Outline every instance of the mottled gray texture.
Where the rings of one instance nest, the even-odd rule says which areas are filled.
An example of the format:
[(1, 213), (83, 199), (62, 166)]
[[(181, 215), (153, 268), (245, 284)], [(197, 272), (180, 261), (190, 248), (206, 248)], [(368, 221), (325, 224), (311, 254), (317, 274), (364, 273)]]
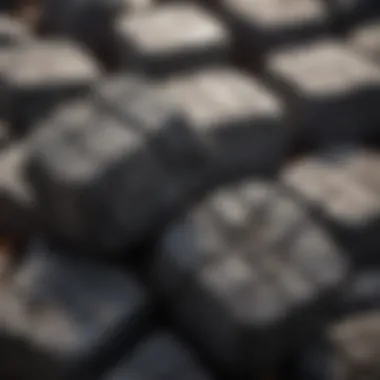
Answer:
[(99, 75), (99, 71), (95, 62), (78, 46), (68, 41), (60, 40), (49, 40), (29, 43), (14, 49), (10, 58), (2, 70), (6, 95), (8, 97), (6, 113), (13, 129), (18, 133), (24, 132), (60, 104), (73, 97), (81, 95), (87, 92), (97, 79)]
[(340, 250), (331, 240), (309, 217), (300, 206), (273, 184), (251, 181), (218, 190), (191, 211), (188, 215), (168, 229), (161, 243), (152, 267), (152, 281), (169, 303), (169, 309), (176, 321), (217, 364), (234, 372), (252, 375), (273, 368), (285, 351), (295, 348), (311, 334), (331, 311), (330, 297), (340, 288), (348, 272), (348, 265)]
[(268, 61), (268, 74), (278, 82), (285, 98), (293, 111), (296, 125), (303, 140), (312, 145), (324, 145), (338, 143), (342, 141), (360, 141), (379, 135), (377, 126), (380, 120), (380, 111), (378, 104), (380, 97), (380, 69), (376, 65), (355, 53), (342, 43), (331, 40), (323, 40), (316, 43), (297, 48), (281, 50), (271, 55)]
[[(46, 212), (47, 227), (54, 230), (60, 238), (100, 250), (114, 250), (138, 241), (166, 222), (173, 212), (184, 206), (199, 184), (200, 176), (204, 163), (199, 156), (197, 145), (192, 139), (192, 135), (182, 117), (161, 106), (161, 101), (147, 85), (126, 77), (117, 77), (101, 85), (92, 98), (68, 106), (55, 115), (32, 139), (31, 177), (42, 207)], [(176, 139), (183, 140), (185, 149), (190, 142), (195, 149), (185, 151), (176, 148)]]
[(0, 288), (0, 329), (15, 337), (20, 337), (40, 350), (56, 360), (57, 364), (63, 372), (79, 371), (91, 364), (91, 360), (101, 360), (101, 355), (112, 348), (116, 338), (120, 340), (119, 334), (123, 334), (123, 341), (127, 343), (142, 326), (147, 310), (147, 301), (145, 292), (132, 276), (107, 266), (68, 256), (55, 248), (50, 249), (41, 241), (30, 246), (21, 264)]
[(357, 53), (366, 56), (370, 59), (374, 60), (376, 63), (380, 63), (380, 21), (376, 20), (378, 21), (373, 21), (360, 26), (351, 31), (350, 35), (348, 37), (348, 43), (351, 48), (355, 49)]
[(7, 47), (10, 47), (14, 45), (29, 39), (31, 38), (23, 24), (22, 24), (8, 15), (2, 14), (0, 16), (0, 51)]
[(212, 168), (206, 180), (220, 182), (240, 178), (245, 175), (266, 174), (275, 172), (281, 164), (287, 152), (292, 131), (286, 121), (284, 107), (272, 91), (268, 89), (258, 80), (238, 70), (227, 67), (217, 67), (199, 70), (190, 74), (175, 76), (161, 85), (163, 96), (188, 119), (211, 162)]
[(119, 19), (116, 25), (118, 42), (118, 50), (121, 55), (120, 59), (127, 66), (131, 66), (150, 75), (170, 75), (176, 72), (209, 65), (215, 63), (221, 63), (228, 60), (232, 41), (227, 29), (218, 19), (195, 4), (173, 4), (164, 5), (148, 12), (139, 12), (132, 14), (127, 14)]
[(317, 154), (305, 158), (289, 166), (282, 174), (282, 181), (293, 190), (297, 197), (305, 202), (308, 207), (319, 214), (336, 238), (352, 252), (359, 263), (371, 263), (379, 262), (379, 256), (380, 240), (378, 232), (380, 209), (380, 200), (378, 196), (380, 189), (380, 177), (377, 170), (380, 160), (379, 155), (373, 151), (351, 147), (346, 150), (338, 151), (331, 150), (326, 154)]
[(237, 47), (249, 60), (257, 60), (257, 54), (265, 54), (273, 49), (282, 46), (286, 46), (306, 42), (326, 34), (330, 28), (330, 20), (328, 11), (322, 1), (316, 0), (296, 0), (292, 1), (272, 0), (257, 0), (253, 1), (235, 0), (222, 0), (220, 3), (221, 10), (226, 20), (233, 28), (239, 37), (241, 43)]

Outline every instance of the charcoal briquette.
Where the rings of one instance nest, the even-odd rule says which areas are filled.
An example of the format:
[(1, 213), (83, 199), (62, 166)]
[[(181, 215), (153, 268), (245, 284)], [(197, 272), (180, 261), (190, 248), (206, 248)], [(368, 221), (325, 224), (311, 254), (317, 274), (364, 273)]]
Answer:
[(284, 99), (287, 103), (293, 115), (295, 126), (299, 132), (299, 138), (303, 145), (316, 147), (344, 143), (353, 143), (366, 141), (378, 135), (378, 126), (380, 115), (378, 104), (380, 93), (380, 69), (376, 64), (360, 56), (343, 44), (329, 40), (323, 40), (313, 44), (305, 45), (301, 47), (279, 50), (269, 57), (267, 72), (270, 78), (275, 80)]
[(313, 335), (332, 311), (332, 305), (349, 272), (349, 264), (341, 250), (319, 226), (307, 214), (302, 207), (284, 193), (274, 184), (255, 181), (245, 181), (239, 185), (231, 185), (212, 193), (185, 216), (170, 227), (161, 242), (151, 269), (152, 283), (166, 302), (168, 309), (174, 320), (192, 340), (196, 348), (205, 353), (216, 366), (232, 373), (246, 375), (263, 374), (276, 367), (284, 356), (302, 345), (302, 341)]
[[(45, 356), (54, 363), (51, 368), (62, 376), (88, 376), (95, 368), (101, 372), (108, 365), (105, 361), (109, 352), (119, 345), (127, 350), (139, 336), (139, 330), (143, 331), (148, 320), (148, 305), (145, 290), (131, 275), (100, 263), (86, 261), (68, 254), (56, 247), (48, 246), (43, 240), (31, 244), (24, 255), (22, 261), (0, 288), (0, 323), (1, 335), (7, 335), (9, 340), (0, 339), (0, 344), (4, 349), (14, 347), (19, 339), (24, 343), (19, 349), (13, 348), (10, 360), (15, 361), (24, 350), (23, 346), (30, 346), (40, 353), (41, 359)], [(31, 377), (36, 375), (31, 368)]]
[(154, 77), (170, 75), (180, 71), (187, 71), (217, 63), (228, 62), (231, 42), (228, 31), (220, 21), (204, 10), (193, 4), (169, 3), (147, 12), (128, 13), (117, 22), (117, 31), (118, 49), (120, 53), (120, 59), (124, 66), (133, 68)]

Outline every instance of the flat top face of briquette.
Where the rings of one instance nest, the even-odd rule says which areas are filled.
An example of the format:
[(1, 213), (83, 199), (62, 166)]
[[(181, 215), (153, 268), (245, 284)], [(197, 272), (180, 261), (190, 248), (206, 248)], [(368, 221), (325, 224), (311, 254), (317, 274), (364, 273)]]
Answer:
[(29, 44), (15, 49), (12, 53), (12, 57), (7, 68), (7, 80), (14, 85), (18, 87), (35, 87), (47, 85), (61, 85), (66, 86), (71, 84), (74, 85), (85, 83), (90, 83), (98, 77), (99, 73), (97, 66), (81, 49), (74, 44), (66, 41), (43, 41)]
[(352, 44), (353, 48), (361, 49), (361, 53), (366, 53), (372, 55), (376, 55), (376, 58), (380, 58), (380, 45), (379, 41), (380, 37), (380, 22), (375, 22), (365, 25), (359, 27), (350, 34), (349, 41)]
[(270, 91), (265, 88), (260, 82), (240, 72), (226, 68), (211, 68), (187, 75), (179, 76), (172, 79), (163, 86), (163, 90), (166, 98), (176, 105), (197, 125), (203, 127), (212, 127), (218, 124), (222, 124), (236, 120), (240, 121), (245, 119), (258, 117), (271, 118), (275, 119), (282, 115), (282, 105)]
[(123, 35), (132, 40), (133, 44), (143, 52), (147, 52), (151, 53), (156, 52), (169, 51), (172, 49), (183, 49), (195, 47), (211, 46), (225, 43), (228, 37), (226, 31), (221, 23), (206, 12), (195, 5), (187, 4), (170, 4), (157, 9), (153, 12), (143, 12), (132, 15), (128, 15), (120, 20), (118, 24), (118, 29), (122, 39)]
[(323, 1), (311, 0), (254, 0), (250, 1), (240, 0), (223, 0), (224, 7), (227, 7), (237, 15), (247, 19), (251, 19), (256, 23), (264, 25), (290, 25), (294, 23), (302, 23), (306, 21), (322, 19), (326, 17), (326, 8)]
[(4, 15), (0, 15), (0, 48), (6, 46), (11, 46), (14, 44), (27, 39), (30, 37), (27, 32), (23, 25), (19, 23), (15, 20), (8, 16)]
[[(184, 274), (191, 277), (211, 297), (221, 303), (231, 313), (230, 317), (239, 323), (242, 329), (248, 327), (265, 329), (281, 320), (285, 315), (293, 312), (294, 305), (312, 303), (322, 290), (332, 289), (341, 283), (348, 271), (348, 266), (338, 247), (332, 241), (307, 215), (305, 211), (291, 198), (270, 184), (258, 181), (246, 181), (236, 186), (230, 186), (219, 190), (195, 207), (187, 218), (172, 226), (162, 243), (159, 260), (178, 269), (178, 279)], [(165, 277), (169, 287), (172, 279)]]
[(134, 129), (129, 127), (127, 122), (124, 126), (112, 113), (103, 112), (92, 103), (85, 101), (72, 102), (58, 112), (32, 136), (32, 146), (31, 150), (33, 159), (43, 166), (45, 171), (50, 175), (63, 183), (69, 182), (79, 184), (87, 184), (99, 175), (113, 162), (118, 162), (141, 147), (142, 141), (141, 137), (135, 133)]
[(356, 225), (377, 218), (380, 212), (380, 203), (376, 189), (380, 189), (380, 177), (377, 173), (377, 167), (380, 161), (379, 155), (372, 151), (358, 150), (339, 153), (336, 157), (311, 156), (293, 164), (283, 171), (282, 176), (284, 183), (293, 189), (311, 204), (315, 204), (331, 217), (343, 224)]
[(343, 45), (326, 40), (301, 47), (283, 50), (272, 54), (269, 58), (269, 71), (294, 86), (294, 90), (304, 95), (333, 95), (344, 94), (357, 88), (363, 86), (379, 86), (380, 82), (380, 69), (374, 64), (362, 58), (354, 52), (344, 47)]

